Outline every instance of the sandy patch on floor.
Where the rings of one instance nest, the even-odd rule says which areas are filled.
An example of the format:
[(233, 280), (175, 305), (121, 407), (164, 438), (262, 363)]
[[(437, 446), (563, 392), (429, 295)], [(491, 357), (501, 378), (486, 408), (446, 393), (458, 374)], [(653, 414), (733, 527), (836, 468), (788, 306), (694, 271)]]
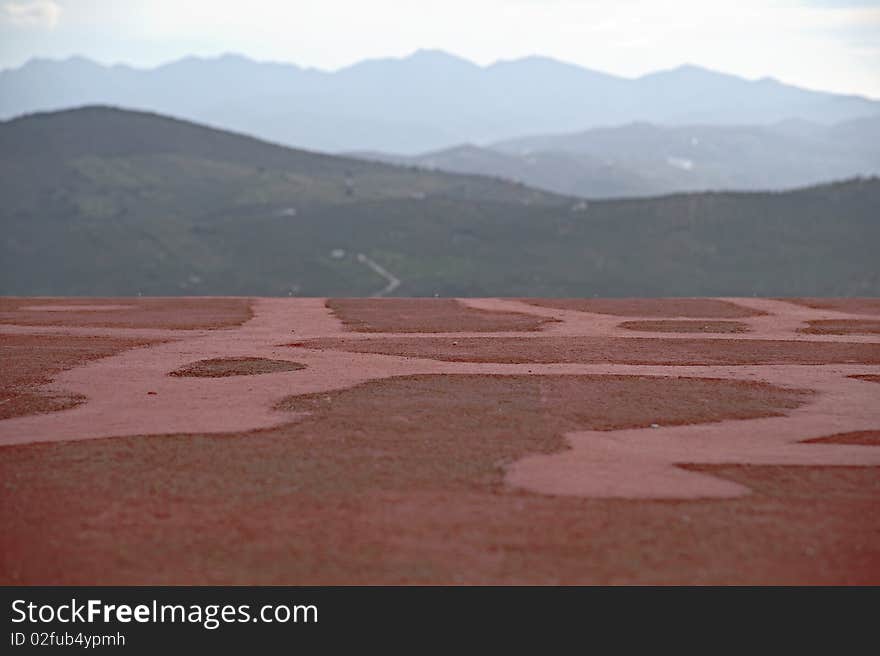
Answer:
[(105, 304), (91, 305), (63, 305), (59, 304), (55, 305), (24, 305), (17, 308), (22, 311), (72, 312), (96, 312), (115, 311), (135, 309), (136, 306), (130, 304), (120, 305)]
[(809, 327), (799, 330), (803, 333), (809, 334), (854, 335), (880, 335), (880, 320), (816, 320), (807, 322)]
[(870, 297), (856, 297), (852, 298), (792, 298), (783, 300), (811, 308), (857, 314), (880, 315), (880, 298)]
[(805, 440), (805, 443), (825, 444), (844, 444), (867, 445), (876, 445), (880, 446), (880, 429), (876, 430), (858, 431), (837, 434), (829, 436)]
[(764, 313), (723, 300), (700, 298), (638, 298), (550, 299), (527, 298), (522, 300), (530, 304), (540, 307), (622, 316), (656, 317), (727, 318), (736, 318), (756, 316)]
[(642, 320), (640, 321), (629, 321), (621, 323), (618, 327), (630, 330), (648, 332), (691, 333), (710, 333), (714, 334), (731, 333), (746, 333), (750, 331), (747, 323), (732, 321), (668, 320)]
[(272, 360), (267, 358), (249, 357), (238, 357), (236, 358), (217, 358), (198, 361), (173, 371), (169, 375), (179, 377), (199, 377), (216, 378), (234, 376), (244, 376), (303, 370), (307, 367), (302, 364), (284, 360)]
[(394, 337), (355, 339), (341, 337), (301, 341), (298, 345), (311, 348), (434, 359), (453, 362), (536, 363), (599, 363), (693, 365), (816, 364), (847, 363), (880, 364), (880, 344), (862, 343), (811, 343), (777, 340), (724, 340), (594, 337), (548, 337), (535, 337), (525, 340), (513, 337), (461, 337), (457, 338), (435, 337), (418, 338)]
[(348, 330), (359, 332), (385, 332), (408, 333), (533, 331), (554, 320), (521, 313), (507, 312), (495, 312), (471, 308), (453, 299), (329, 299), (326, 305), (343, 323)]
[(211, 329), (238, 326), (251, 318), (250, 301), (244, 298), (200, 298), (197, 302), (185, 297), (105, 299), (85, 298), (7, 298), (0, 298), (0, 324), (9, 324), (39, 326), (74, 326), (140, 328), (191, 329)]
[(81, 337), (38, 335), (0, 335), (0, 359), (3, 363), (0, 373), (0, 419), (50, 412), (71, 408), (85, 401), (85, 395), (61, 390), (51, 390), (44, 388), (59, 372), (73, 368), (90, 361), (118, 354), (126, 350), (152, 343), (145, 340), (132, 340), (101, 337)]

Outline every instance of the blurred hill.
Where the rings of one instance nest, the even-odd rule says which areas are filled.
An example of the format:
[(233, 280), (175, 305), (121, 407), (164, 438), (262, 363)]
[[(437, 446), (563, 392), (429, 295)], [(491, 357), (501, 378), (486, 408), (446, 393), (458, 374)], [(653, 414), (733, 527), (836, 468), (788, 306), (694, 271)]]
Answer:
[(610, 296), (695, 295), (875, 295), (880, 294), (880, 212), (880, 180), (860, 179), (782, 193), (706, 193), (612, 201), (588, 201), (546, 193), (496, 179), (416, 170), (291, 149), (157, 115), (97, 107), (23, 117), (0, 124), (0, 227), (0, 293), (10, 295), (173, 295), (177, 294), (370, 295), (388, 283), (366, 261), (374, 262), (401, 280), (394, 295)]
[(687, 191), (726, 190), (775, 190), (806, 186), (844, 178), (880, 174), (880, 115), (828, 126), (801, 120), (790, 120), (767, 126), (724, 126), (694, 125), (677, 127), (638, 123), (611, 128), (601, 128), (570, 134), (523, 137), (483, 147), (467, 145), (414, 156), (406, 156), (372, 152), (355, 154), (360, 157), (428, 169), (502, 177), (558, 193), (598, 198), (641, 196)]

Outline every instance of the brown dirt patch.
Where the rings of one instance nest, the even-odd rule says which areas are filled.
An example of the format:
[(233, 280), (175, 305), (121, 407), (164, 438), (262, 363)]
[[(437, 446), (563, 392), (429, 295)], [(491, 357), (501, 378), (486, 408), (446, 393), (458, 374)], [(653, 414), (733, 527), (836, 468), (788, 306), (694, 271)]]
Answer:
[(86, 397), (78, 394), (59, 392), (55, 393), (24, 391), (26, 390), (5, 388), (0, 391), (2, 395), (0, 402), (0, 419), (52, 412), (72, 408), (86, 401)]
[(619, 327), (630, 330), (638, 331), (657, 332), (684, 333), (742, 333), (749, 332), (749, 327), (746, 323), (731, 321), (706, 321), (684, 320), (646, 320), (644, 321), (629, 321), (621, 323)]
[[(0, 298), (0, 324), (136, 328), (193, 329), (207, 329), (229, 327), (241, 325), (252, 317), (249, 299), (243, 298), (129, 298), (45, 298)], [(26, 309), (30, 306), (47, 307), (53, 305), (68, 308), (63, 311), (51, 311), (43, 309)], [(110, 308), (106, 311), (95, 310), (102, 304)], [(72, 311), (73, 306), (83, 306), (83, 311)], [(129, 309), (119, 309), (120, 305), (133, 306)]]
[(154, 343), (150, 341), (99, 337), (32, 335), (0, 335), (0, 359), (3, 363), (0, 373), (0, 419), (71, 408), (85, 400), (81, 395), (43, 392), (36, 388), (50, 381), (55, 374), (96, 359), (117, 354), (127, 349)]
[(219, 358), (202, 360), (183, 367), (168, 375), (179, 377), (221, 377), (254, 375), (290, 371), (297, 371), (307, 368), (303, 364), (289, 361), (260, 358), (239, 357), (235, 358)]
[(479, 337), (369, 338), (365, 339), (325, 338), (302, 341), (292, 346), (432, 359), (455, 362), (511, 363), (573, 363), (594, 364), (599, 363), (681, 365), (827, 364), (838, 363), (880, 364), (880, 344), (838, 343), (834, 342), (812, 343), (776, 340), (677, 339), (549, 336), (527, 338), (505, 337)]
[(519, 313), (482, 310), (468, 307), (454, 299), (413, 298), (377, 299), (329, 299), (326, 304), (348, 329), (357, 332), (394, 332), (403, 333), (537, 331), (544, 324), (555, 320)]
[[(828, 497), (840, 501), (858, 498), (880, 500), (880, 467), (751, 465), (681, 465), (684, 469), (709, 473), (747, 486), (758, 495), (798, 498), (806, 505), (812, 503), (815, 489), (833, 481), (835, 486), (834, 490), (828, 489)], [(868, 549), (877, 560), (874, 566), (874, 577), (880, 580), (880, 544), (872, 540), (873, 544), (860, 546)], [(880, 528), (880, 520), (875, 524), (874, 533)]]
[(865, 381), (870, 382), (880, 383), (880, 375), (873, 375), (867, 374), (865, 375), (854, 375), (849, 377), (852, 378)]
[(880, 582), (879, 517), (872, 511), (880, 494), (880, 470), (852, 468), (716, 468), (711, 471), (762, 484), (767, 489), (743, 499), (686, 502), (601, 500), (539, 496), (509, 489), (503, 483), (503, 466), (529, 453), (554, 452), (564, 448), (561, 432), (575, 428), (640, 424), (660, 418), (664, 423), (776, 411), (801, 401), (797, 392), (730, 381), (606, 376), (412, 376), (373, 382), (352, 389), (289, 399), (284, 408), (311, 413), (295, 423), (265, 431), (217, 436), (186, 435), (120, 438), (3, 447), (0, 478), (5, 503), (0, 504), (0, 583), (174, 584), (551, 583), (691, 583)]
[(858, 314), (867, 314), (880, 315), (880, 298), (872, 297), (856, 297), (852, 298), (784, 298), (779, 300), (795, 303), (813, 308), (837, 311)]
[(820, 443), (843, 444), (866, 445), (875, 445), (880, 446), (880, 430), (870, 430), (868, 431), (857, 431), (837, 434), (825, 437), (811, 439), (803, 441), (806, 443)]
[(716, 299), (694, 298), (605, 298), (583, 299), (543, 299), (527, 298), (522, 300), (535, 306), (622, 316), (666, 317), (721, 318), (740, 318), (764, 315), (764, 312), (740, 306), (730, 302)]
[[(527, 414), (535, 432), (554, 433), (576, 430), (613, 430), (648, 426), (655, 422), (670, 425), (775, 416), (804, 403), (813, 393), (758, 382), (685, 377), (662, 377), (615, 375), (514, 375), (424, 374), (378, 380), (330, 395), (320, 394), (292, 397), (278, 406), (282, 410), (311, 413), (316, 418), (326, 415), (336, 427), (340, 417), (345, 416), (369, 432), (371, 425), (378, 433), (395, 425), (382, 413), (369, 413), (369, 408), (393, 406), (412, 421), (423, 417), (426, 425), (416, 428), (438, 439), (451, 432), (485, 430), (488, 424), (505, 432), (524, 423)], [(439, 419), (447, 413), (463, 415), (460, 426), (451, 415), (445, 422)], [(333, 406), (328, 414), (328, 403)]]
[(810, 334), (829, 334), (834, 335), (867, 334), (880, 334), (880, 320), (816, 320), (807, 322), (809, 327), (800, 329), (799, 332)]

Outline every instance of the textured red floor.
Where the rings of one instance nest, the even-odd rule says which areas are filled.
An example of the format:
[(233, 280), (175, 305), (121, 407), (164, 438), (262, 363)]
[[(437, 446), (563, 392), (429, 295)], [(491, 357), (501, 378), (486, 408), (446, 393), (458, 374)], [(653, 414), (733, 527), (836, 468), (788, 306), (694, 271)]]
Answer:
[[(0, 324), (59, 326), (123, 327), (183, 329), (218, 328), (240, 325), (251, 317), (250, 307), (246, 298), (200, 298), (195, 302), (190, 298), (59, 298), (55, 297), (27, 298), (7, 298), (0, 298)], [(65, 310), (53, 311), (51, 306), (61, 306)], [(71, 309), (80, 305), (86, 309), (79, 311)], [(108, 306), (107, 310), (101, 310), (99, 306)]]
[(326, 305), (343, 323), (350, 331), (363, 332), (426, 333), (431, 332), (468, 332), (535, 331), (551, 320), (525, 314), (509, 312), (492, 312), (466, 307), (452, 299), (383, 299), (379, 304), (373, 299), (329, 299)]
[(801, 332), (808, 334), (858, 335), (861, 334), (869, 335), (874, 334), (880, 334), (880, 320), (818, 320), (808, 322), (808, 327), (801, 330)]
[(565, 337), (535, 337), (524, 340), (512, 337), (425, 337), (328, 338), (300, 341), (297, 345), (312, 348), (435, 359), (454, 362), (517, 363), (594, 363), (696, 365), (778, 364), (814, 364), (849, 363), (880, 364), (880, 343), (816, 343), (775, 340), (692, 339), (688, 338), (666, 339), (659, 338)]
[(738, 318), (756, 316), (763, 313), (723, 300), (700, 298), (662, 298), (656, 299), (624, 298), (564, 299), (540, 299), (530, 298), (524, 300), (530, 304), (541, 307), (623, 316), (656, 317)]
[(742, 322), (733, 321), (693, 320), (644, 320), (640, 321), (625, 321), (618, 326), (630, 330), (649, 332), (694, 333), (743, 333), (749, 331), (748, 325)]
[(128, 349), (153, 343), (146, 340), (98, 337), (38, 335), (0, 335), (0, 352), (3, 369), (0, 382), (0, 419), (71, 408), (86, 399), (81, 395), (60, 390), (50, 391), (40, 390), (41, 386), (51, 381), (54, 374), (90, 361), (118, 353)]
[(257, 358), (237, 357), (239, 358), (216, 358), (197, 361), (188, 366), (173, 371), (169, 375), (179, 377), (194, 377), (219, 378), (233, 376), (245, 376), (301, 370), (305, 366), (294, 362)]
[(861, 298), (807, 298), (787, 299), (787, 300), (812, 308), (844, 312), (856, 314), (865, 314), (880, 315), (880, 298), (873, 298), (863, 297)]
[[(2, 418), (19, 414), (14, 396), (52, 397), (45, 384), (67, 370), (70, 399), (23, 406), (27, 413), (46, 412), (80, 401), (79, 409), (0, 420), (0, 584), (306, 584), (513, 583), (880, 584), (880, 470), (873, 457), (861, 465), (746, 465), (758, 423), (768, 420), (796, 432), (812, 426), (808, 411), (841, 385), (850, 385), (827, 422), (841, 429), (802, 434), (805, 449), (877, 448), (880, 422), (869, 429), (873, 407), (846, 405), (849, 391), (869, 400), (880, 377), (880, 344), (869, 335), (796, 332), (812, 323), (874, 321), (872, 300), (802, 301), (766, 306), (777, 316), (725, 299), (527, 301), (510, 312), (487, 311), (451, 300), (331, 301), (328, 308), (311, 300), (185, 299), (0, 299)], [(533, 455), (570, 453), (566, 435), (595, 429), (610, 437), (635, 431), (650, 443), (680, 439), (675, 426), (721, 426), (693, 437), (695, 459), (707, 440), (724, 438), (727, 451), (742, 449), (742, 461), (719, 464), (679, 461), (676, 467), (742, 485), (749, 493), (728, 498), (597, 498), (539, 493), (510, 484), (508, 468)], [(246, 413), (268, 402), (277, 409), (275, 425), (264, 429), (140, 436), (121, 418), (172, 402), (195, 413), (224, 402)], [(630, 317), (642, 330), (709, 331), (748, 328), (719, 337), (620, 337), (617, 320), (607, 324), (609, 334), (579, 334), (590, 318), (527, 313), (530, 303), (538, 310), (557, 308)], [(102, 401), (108, 414), (78, 422), (85, 432), (72, 441), (40, 443), (39, 427), (73, 425), (77, 411)], [(81, 393), (93, 370), (108, 377), (89, 394)], [(93, 439), (90, 434), (124, 426), (116, 437)], [(23, 430), (34, 443), (5, 443)], [(380, 338), (358, 332), (408, 333)], [(478, 334), (524, 331), (523, 337)], [(162, 394), (145, 397), (161, 381)], [(135, 332), (153, 329), (149, 342)], [(427, 332), (462, 333), (441, 338)]]

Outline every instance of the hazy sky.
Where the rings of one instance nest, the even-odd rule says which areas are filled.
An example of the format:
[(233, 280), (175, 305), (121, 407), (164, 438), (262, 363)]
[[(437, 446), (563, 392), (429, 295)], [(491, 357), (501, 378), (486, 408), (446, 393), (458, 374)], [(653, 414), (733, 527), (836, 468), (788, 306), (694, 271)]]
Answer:
[(232, 52), (263, 60), (285, 61), (329, 70), (366, 58), (405, 55), (419, 48), (440, 48), (483, 64), (533, 54), (547, 55), (599, 70), (631, 76), (688, 62), (749, 77), (771, 76), (803, 86), (880, 97), (880, 0), (286, 0), (0, 0), (0, 68), (16, 67), (34, 56), (58, 58), (79, 54), (104, 62), (152, 66), (191, 54), (210, 55)]

